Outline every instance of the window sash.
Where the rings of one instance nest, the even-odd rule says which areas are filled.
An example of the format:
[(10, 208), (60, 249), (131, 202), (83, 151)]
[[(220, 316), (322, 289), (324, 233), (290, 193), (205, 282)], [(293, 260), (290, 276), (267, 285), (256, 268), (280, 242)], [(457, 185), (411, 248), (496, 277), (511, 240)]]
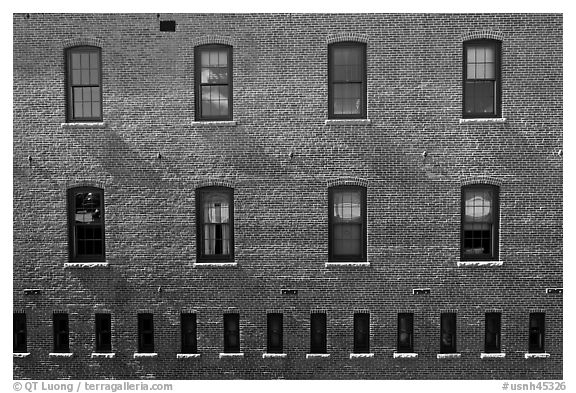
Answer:
[(154, 353), (154, 335), (153, 314), (138, 314), (138, 353)]
[(69, 323), (68, 314), (54, 314), (53, 317), (54, 344), (54, 352), (60, 353), (64, 353), (69, 352)]
[(181, 313), (181, 353), (197, 353), (197, 325), (196, 314), (190, 313)]
[(267, 353), (283, 353), (283, 314), (279, 313), (268, 313), (267, 316)]
[(399, 313), (398, 316), (398, 325), (397, 348), (397, 352), (406, 353), (411, 353), (414, 351), (413, 346), (413, 313)]
[(310, 321), (310, 337), (311, 341), (310, 348), (311, 353), (316, 354), (323, 354), (327, 352), (327, 341), (326, 332), (327, 328), (326, 323), (326, 313), (312, 313)]
[(232, 120), (233, 106), (233, 84), (232, 47), (225, 45), (210, 45), (199, 46), (195, 48), (195, 81), (196, 120)]
[(96, 332), (96, 338), (95, 343), (97, 352), (111, 352), (112, 348), (111, 337), (111, 314), (96, 314), (95, 318)]
[(228, 314), (224, 314), (224, 353), (240, 353), (240, 339), (239, 314), (233, 313)]
[(218, 262), (233, 261), (234, 255), (233, 190), (229, 188), (219, 187), (207, 187), (196, 190), (197, 234), (197, 260), (200, 262), (208, 262), (213, 261)]
[(329, 45), (328, 50), (328, 117), (336, 119), (339, 118), (366, 118), (367, 85), (366, 60), (366, 45), (358, 42), (340, 42)]
[(463, 47), (463, 75), (462, 96), (463, 118), (487, 118), (500, 116), (501, 112), (501, 65), (500, 61), (501, 53), (501, 45), (499, 41), (482, 39), (464, 42)]
[(329, 231), (328, 236), (329, 262), (347, 261), (355, 261), (366, 262), (366, 188), (357, 186), (336, 186), (329, 189), (328, 198)]
[(501, 313), (486, 313), (485, 318), (485, 353), (501, 353)]
[(457, 335), (456, 320), (456, 314), (452, 313), (442, 313), (441, 316), (441, 326), (440, 349), (440, 353), (453, 353), (457, 352), (456, 339)]
[(23, 353), (27, 352), (27, 330), (26, 313), (13, 313), (13, 352), (18, 353)]
[(529, 324), (529, 352), (534, 353), (541, 353), (545, 352), (545, 313), (530, 313)]
[(481, 184), (475, 184), (462, 187), (461, 196), (461, 260), (498, 260), (499, 256), (499, 189), (497, 186)]
[(101, 189), (93, 187), (80, 187), (68, 189), (69, 240), (69, 260), (75, 262), (89, 262), (104, 261), (105, 257), (105, 226), (104, 191)]
[(370, 349), (370, 314), (366, 313), (354, 313), (354, 353), (369, 353)]
[(66, 71), (67, 75), (67, 120), (84, 122), (98, 121), (102, 121), (102, 68), (101, 49), (97, 47), (75, 47), (67, 49), (67, 67)]

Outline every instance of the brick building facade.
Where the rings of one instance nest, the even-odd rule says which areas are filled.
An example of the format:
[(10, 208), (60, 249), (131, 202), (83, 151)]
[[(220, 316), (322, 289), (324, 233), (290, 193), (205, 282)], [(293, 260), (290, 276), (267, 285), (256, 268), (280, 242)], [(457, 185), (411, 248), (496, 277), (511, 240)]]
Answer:
[(13, 160), (14, 177), (14, 378), (147, 378), (180, 379), (240, 378), (395, 379), (562, 379), (562, 15), (554, 14), (67, 14), (13, 14), (14, 86)]

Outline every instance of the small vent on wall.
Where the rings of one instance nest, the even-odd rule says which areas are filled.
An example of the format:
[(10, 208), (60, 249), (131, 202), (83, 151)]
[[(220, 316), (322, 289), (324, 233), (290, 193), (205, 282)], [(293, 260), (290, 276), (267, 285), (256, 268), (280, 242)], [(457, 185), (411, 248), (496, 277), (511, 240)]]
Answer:
[(547, 294), (562, 294), (563, 292), (563, 288), (547, 288), (546, 291)]
[(418, 289), (413, 289), (413, 294), (416, 295), (429, 295), (431, 291), (429, 288), (416, 288)]
[(296, 295), (298, 294), (298, 290), (296, 289), (281, 289), (281, 294), (288, 295)]
[(167, 20), (163, 21), (160, 21), (160, 31), (165, 32), (175, 32), (176, 30), (176, 22), (173, 20)]

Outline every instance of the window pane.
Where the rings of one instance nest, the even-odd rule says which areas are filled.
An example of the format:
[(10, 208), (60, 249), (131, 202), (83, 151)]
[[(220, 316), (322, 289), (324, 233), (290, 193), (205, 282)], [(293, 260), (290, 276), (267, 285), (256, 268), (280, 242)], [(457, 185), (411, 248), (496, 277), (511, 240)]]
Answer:
[(398, 337), (397, 350), (400, 352), (413, 352), (413, 313), (399, 313), (398, 316)]
[(370, 326), (370, 317), (368, 313), (355, 313), (354, 316), (354, 353), (369, 353)]
[(267, 342), (268, 340), (267, 352), (272, 353), (282, 353), (283, 349), (283, 315), (279, 313), (270, 313), (267, 317)]
[(224, 352), (240, 352), (239, 322), (239, 314), (224, 314)]
[(311, 316), (311, 353), (326, 353), (326, 314), (322, 313), (312, 313)]
[(451, 353), (456, 352), (456, 314), (450, 313), (442, 313), (441, 316), (441, 353)]
[(83, 192), (75, 194), (75, 221), (78, 223), (99, 223), (101, 219), (101, 201), (100, 194), (96, 192)]

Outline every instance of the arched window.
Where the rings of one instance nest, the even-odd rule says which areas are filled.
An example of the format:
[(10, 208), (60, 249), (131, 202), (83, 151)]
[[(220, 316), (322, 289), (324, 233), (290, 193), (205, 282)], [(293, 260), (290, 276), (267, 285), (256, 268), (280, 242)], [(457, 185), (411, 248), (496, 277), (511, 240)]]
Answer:
[(196, 120), (232, 120), (233, 116), (233, 105), (232, 81), (233, 77), (232, 58), (232, 47), (227, 45), (219, 45), (211, 44), (199, 46), (195, 48), (195, 96)]
[(197, 262), (221, 262), (232, 261), (234, 256), (233, 227), (233, 189), (225, 187), (205, 187), (197, 190), (196, 195), (197, 219)]
[(105, 239), (104, 198), (104, 192), (102, 189), (93, 187), (79, 187), (68, 190), (69, 239), (69, 247), (70, 261), (75, 262), (105, 262)]
[(67, 108), (67, 122), (93, 122), (102, 121), (102, 88), (101, 65), (101, 49), (93, 46), (80, 46), (67, 49), (66, 54)]
[(357, 118), (366, 118), (367, 111), (366, 106), (367, 89), (366, 86), (366, 44), (357, 42), (340, 42), (329, 45), (328, 50), (328, 102), (329, 108), (327, 117), (336, 119)]
[(463, 118), (482, 118), (497, 117), (501, 116), (501, 42), (495, 40), (479, 39), (464, 42), (463, 51)]
[(498, 260), (498, 256), (499, 196), (499, 189), (497, 186), (480, 184), (475, 184), (462, 187), (461, 218), (462, 222), (461, 227), (461, 260)]

